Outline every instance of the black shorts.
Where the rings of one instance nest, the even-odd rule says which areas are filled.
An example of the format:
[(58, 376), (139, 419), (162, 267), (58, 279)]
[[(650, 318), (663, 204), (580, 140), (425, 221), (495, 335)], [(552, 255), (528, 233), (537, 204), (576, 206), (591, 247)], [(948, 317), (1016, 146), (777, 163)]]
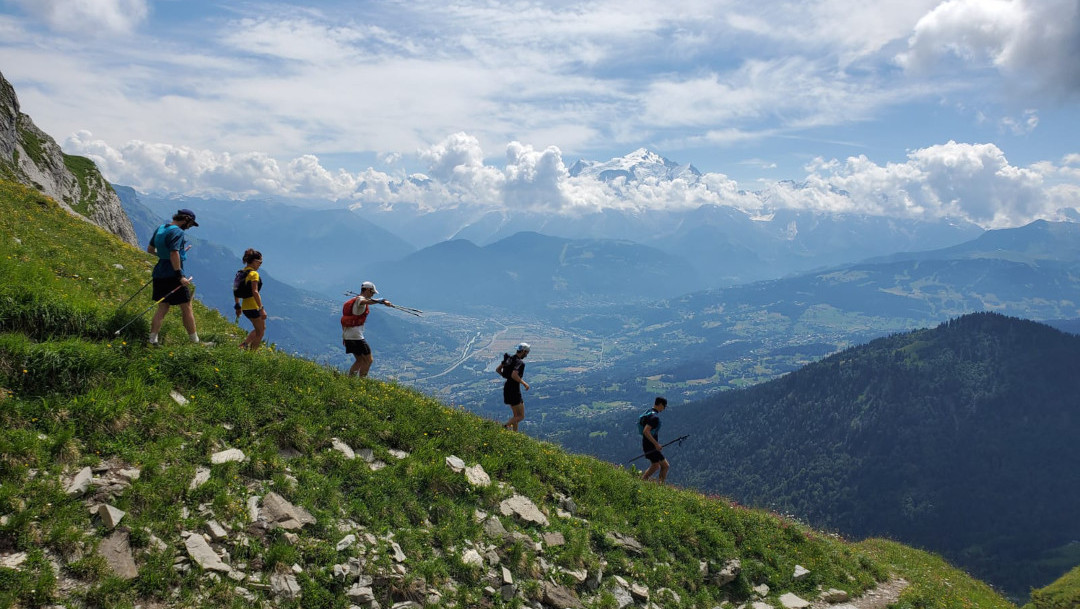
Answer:
[(352, 340), (343, 340), (346, 350), (346, 354), (364, 355), (364, 356), (372, 354), (370, 347), (365, 339), (354, 339)]
[(244, 316), (249, 319), (256, 319), (260, 318), (261, 314), (261, 310), (257, 309), (251, 310), (246, 309), (242, 311)]
[(509, 381), (504, 385), (503, 394), (504, 403), (511, 406), (517, 405), (523, 403), (523, 399), (521, 391), (520, 384), (515, 381)]
[(166, 278), (153, 278), (152, 293), (152, 300), (157, 301), (164, 298), (164, 302), (170, 305), (178, 305), (189, 302), (191, 299), (188, 287), (182, 287), (174, 292), (170, 293), (174, 289), (182, 285), (180, 281), (180, 277), (168, 277)]
[(645, 457), (652, 463), (658, 463), (666, 460), (661, 451), (657, 450), (654, 445), (643, 437), (642, 444), (642, 448), (645, 454)]

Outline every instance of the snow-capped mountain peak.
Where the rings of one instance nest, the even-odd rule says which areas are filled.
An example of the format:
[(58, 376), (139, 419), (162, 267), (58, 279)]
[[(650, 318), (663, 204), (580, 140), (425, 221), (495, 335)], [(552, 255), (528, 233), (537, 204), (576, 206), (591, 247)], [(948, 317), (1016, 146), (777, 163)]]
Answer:
[(613, 158), (605, 162), (579, 160), (568, 170), (572, 177), (583, 176), (609, 182), (622, 178), (628, 181), (640, 181), (648, 179), (667, 181), (681, 178), (695, 180), (702, 174), (691, 165), (681, 165), (645, 148), (640, 148), (622, 157)]

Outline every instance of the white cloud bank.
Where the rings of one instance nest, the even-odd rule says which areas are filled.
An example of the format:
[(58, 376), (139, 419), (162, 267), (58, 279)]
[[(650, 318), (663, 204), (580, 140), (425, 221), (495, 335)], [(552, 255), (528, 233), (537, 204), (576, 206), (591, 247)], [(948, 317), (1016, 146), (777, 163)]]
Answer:
[(729, 205), (757, 215), (780, 207), (922, 219), (953, 218), (967, 220), (988, 228), (1018, 226), (1039, 218), (1061, 219), (1061, 209), (1080, 209), (1080, 155), (1070, 155), (1058, 163), (1044, 162), (1028, 167), (1013, 166), (995, 144), (947, 143), (912, 151), (904, 162), (880, 165), (865, 156), (812, 161), (802, 182), (781, 182), (757, 192), (746, 192), (724, 174), (712, 173), (669, 180), (653, 179), (604, 182), (584, 176), (571, 177), (557, 146), (539, 150), (519, 142), (508, 143), (502, 168), (484, 163), (485, 156), (477, 138), (461, 132), (417, 153), (427, 167), (426, 174), (394, 175), (370, 168), (358, 173), (327, 170), (314, 155), (303, 155), (283, 164), (263, 153), (231, 154), (135, 141), (116, 149), (83, 130), (65, 142), (65, 149), (94, 159), (109, 180), (145, 191), (229, 198), (267, 196), (328, 199), (359, 204), (393, 205), (404, 202), (430, 208), (465, 205), (571, 214), (589, 213), (608, 208), (633, 209), (691, 208), (706, 205)]
[(1080, 49), (1080, 4), (1073, 0), (947, 0), (919, 20), (909, 41), (909, 50), (896, 58), (901, 65), (918, 73), (938, 70), (943, 59), (956, 59), (966, 66), (991, 67), (1032, 90), (1065, 98), (1080, 98), (1080, 62), (1075, 61)]

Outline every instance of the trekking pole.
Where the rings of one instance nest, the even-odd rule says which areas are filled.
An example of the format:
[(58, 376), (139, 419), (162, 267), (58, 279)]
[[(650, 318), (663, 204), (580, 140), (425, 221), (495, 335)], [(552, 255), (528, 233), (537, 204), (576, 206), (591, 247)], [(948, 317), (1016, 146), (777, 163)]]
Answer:
[[(401, 311), (418, 317), (422, 317), (423, 311), (421, 310), (394, 304), (387, 304), (384, 299), (372, 299), (372, 301)], [(360, 296), (356, 293), (351, 291), (345, 291), (344, 294), (348, 296)]]
[[(114, 336), (119, 336), (122, 331), (141, 317), (152, 308), (163, 302), (164, 300), (184, 286), (183, 284), (180, 284), (160, 299), (153, 303), (114, 332)], [(192, 278), (188, 277), (188, 281), (190, 282)]]
[[(685, 439), (689, 437), (689, 434), (687, 434), (671, 441), (661, 446), (661, 450), (666, 447), (674, 443), (679, 443), (680, 446)], [(646, 456), (649, 453), (644, 453), (626, 462), (629, 463)], [(648, 452), (653, 452), (652, 450)]]
[(152, 283), (154, 277), (152, 277), (144, 284), (131, 296), (118, 307), (116, 311), (117, 313), (121, 310), (137, 296), (148, 286)]

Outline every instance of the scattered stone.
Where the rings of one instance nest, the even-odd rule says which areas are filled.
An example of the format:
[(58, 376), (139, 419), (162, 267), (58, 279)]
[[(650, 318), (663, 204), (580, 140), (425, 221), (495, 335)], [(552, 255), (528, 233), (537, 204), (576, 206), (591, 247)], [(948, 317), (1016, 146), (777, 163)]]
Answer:
[(733, 559), (726, 562), (722, 568), (712, 577), (713, 583), (718, 587), (722, 587), (736, 580), (741, 571), (741, 561), (738, 559)]
[(250, 603), (254, 603), (257, 599), (254, 594), (253, 594), (248, 590), (246, 588), (238, 586), (234, 588), (234, 592), (239, 596)]
[(501, 569), (502, 585), (512, 585), (514, 582), (511, 572), (506, 567), (502, 567)]
[(491, 479), (480, 464), (465, 468), (464, 472), (467, 480), (473, 487), (488, 487), (491, 483)]
[(821, 600), (831, 604), (836, 603), (846, 602), (850, 597), (847, 591), (832, 588), (820, 594), (820, 598)]
[(662, 598), (668, 596), (672, 597), (676, 605), (681, 605), (681, 597), (673, 590), (669, 588), (664, 587), (657, 590), (655, 596), (658, 598)]
[(395, 542), (391, 543), (391, 548), (393, 552), (393, 558), (396, 562), (401, 563), (405, 562), (407, 556), (403, 552), (399, 545)]
[(508, 534), (507, 531), (501, 522), (498, 517), (493, 516), (484, 521), (483, 526), (485, 534), (490, 537), (499, 538), (503, 538)]
[(547, 532), (542, 535), (543, 543), (549, 547), (556, 547), (565, 545), (565, 538), (563, 534), (559, 532)]
[(340, 552), (348, 548), (354, 544), (356, 540), (356, 536), (352, 534), (347, 535), (338, 542), (336, 546), (336, 551)]
[(375, 460), (369, 463), (369, 468), (373, 471), (378, 471), (388, 466), (386, 463), (380, 460)]
[(262, 499), (262, 508), (260, 515), (268, 522), (278, 527), (290, 530), (298, 529), (308, 524), (314, 524), (317, 520), (306, 510), (292, 504), (276, 493), (270, 492)]
[(117, 471), (117, 475), (121, 478), (129, 482), (139, 479), (141, 475), (141, 470), (134, 468), (128, 469), (121, 469)]
[(183, 395), (176, 391), (171, 391), (170, 396), (178, 405), (182, 406), (187, 405), (188, 401)]
[(270, 576), (270, 584), (272, 592), (276, 595), (283, 596), (290, 599), (295, 599), (301, 597), (301, 589), (295, 577), (292, 573), (275, 573)]
[(635, 554), (642, 555), (644, 551), (642, 544), (632, 537), (616, 532), (608, 532), (605, 537), (608, 541), (615, 545)]
[(372, 463), (375, 459), (374, 454), (372, 449), (367, 448), (357, 450), (356, 452), (357, 456), (367, 463)]
[(347, 596), (351, 602), (365, 606), (375, 601), (373, 590), (370, 586), (361, 586), (359, 583), (352, 586), (346, 593)]
[(547, 518), (531, 500), (524, 496), (516, 494), (510, 498), (505, 500), (500, 503), (500, 513), (506, 516), (515, 516), (526, 522), (546, 526), (550, 523)]
[(558, 502), (559, 508), (566, 511), (571, 515), (576, 515), (578, 507), (572, 498), (560, 494), (558, 497)]
[(222, 562), (220, 558), (213, 550), (202, 536), (197, 534), (189, 534), (185, 541), (185, 547), (189, 556), (204, 570), (217, 571), (224, 573), (231, 571), (230, 567)]
[(796, 582), (803, 579), (810, 574), (811, 571), (800, 565), (796, 564), (794, 568), (793, 578)]
[(110, 529), (115, 528), (120, 521), (126, 514), (126, 512), (107, 504), (98, 505), (97, 513), (106, 527)]
[(455, 473), (459, 473), (464, 470), (466, 466), (463, 460), (456, 456), (452, 455), (445, 458), (446, 463)]
[(633, 598), (640, 601), (645, 602), (649, 600), (650, 595), (648, 587), (639, 583), (635, 583), (630, 586), (630, 592)]
[(65, 489), (65, 493), (70, 496), (80, 496), (88, 489), (93, 476), (92, 471), (90, 467), (84, 467), (78, 472)]
[(222, 525), (215, 520), (209, 520), (207, 523), (207, 529), (209, 534), (213, 541), (222, 541), (228, 537), (228, 533)]
[(254, 522), (259, 519), (259, 510), (258, 506), (260, 498), (257, 496), (249, 496), (246, 501), (249, 519), (250, 521)]
[(396, 449), (389, 449), (388, 452), (389, 454), (397, 459), (402, 460), (409, 456), (408, 452)]
[(561, 609), (583, 609), (584, 605), (571, 589), (545, 580), (541, 582), (542, 592), (542, 602), (547, 605)]
[(809, 602), (791, 593), (786, 593), (780, 596), (779, 601), (785, 609), (803, 609), (810, 606)]
[(588, 571), (583, 568), (581, 569), (577, 569), (571, 570), (567, 569), (563, 571), (572, 578), (577, 586), (578, 585), (583, 584), (588, 578)]
[(332, 438), (332, 448), (343, 454), (347, 460), (351, 460), (355, 459), (356, 455), (352, 448), (338, 438)]
[(245, 454), (239, 449), (234, 448), (218, 452), (211, 455), (211, 463), (217, 465), (229, 462), (243, 462), (246, 458)]
[(419, 604), (413, 601), (404, 601), (393, 604), (390, 609), (422, 609), (422, 605)]
[(26, 552), (20, 552), (4, 556), (0, 556), (0, 567), (11, 569), (16, 569), (20, 566), (27, 560), (28, 556)]
[(763, 583), (757, 586), (754, 586), (753, 589), (760, 597), (764, 597), (768, 595), (770, 588), (768, 585)]
[(207, 482), (210, 478), (211, 472), (209, 468), (199, 467), (189, 485), (189, 490), (195, 490)]
[(462, 562), (467, 565), (474, 566), (483, 566), (484, 562), (483, 559), (477, 551), (473, 549), (469, 549), (464, 552), (462, 556)]

